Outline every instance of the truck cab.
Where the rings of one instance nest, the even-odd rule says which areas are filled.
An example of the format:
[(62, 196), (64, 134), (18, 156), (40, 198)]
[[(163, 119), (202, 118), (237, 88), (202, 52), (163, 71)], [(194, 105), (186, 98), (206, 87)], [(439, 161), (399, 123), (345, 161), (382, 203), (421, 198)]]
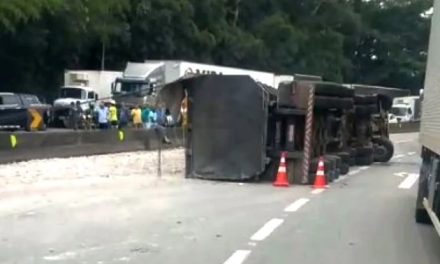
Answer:
[(98, 95), (91, 87), (76, 85), (78, 86), (67, 86), (61, 87), (60, 91), (59, 98), (54, 101), (54, 106), (53, 110), (54, 114), (54, 122), (59, 126), (69, 127), (69, 122), (68, 118), (71, 104), (78, 101), (81, 103), (81, 107), (84, 111), (89, 109), (91, 103), (93, 103), (98, 99)]
[(164, 67), (164, 63), (135, 63), (129, 62), (121, 78), (116, 78), (115, 82), (112, 85), (112, 95), (116, 102), (123, 102), (130, 105), (137, 105), (152, 104), (158, 88), (164, 84), (165, 71)]
[(398, 104), (392, 106), (389, 116), (389, 123), (391, 123), (410, 122), (413, 118), (413, 112), (410, 106), (406, 104)]

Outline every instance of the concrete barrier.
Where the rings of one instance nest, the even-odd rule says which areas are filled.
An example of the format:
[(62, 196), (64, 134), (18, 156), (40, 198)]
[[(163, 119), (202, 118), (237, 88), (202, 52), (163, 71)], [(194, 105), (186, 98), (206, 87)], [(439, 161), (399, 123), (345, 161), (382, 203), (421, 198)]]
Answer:
[(404, 122), (406, 123), (394, 124), (389, 124), (389, 129), (390, 133), (408, 133), (419, 132), (420, 130), (420, 122)]
[[(161, 143), (161, 137), (153, 130), (137, 130), (131, 129), (123, 130), (123, 137), (120, 135), (118, 130), (94, 131), (68, 131), (53, 133), (49, 132), (27, 133), (0, 133), (0, 163), (6, 163), (38, 159), (92, 155), (147, 150), (155, 150), (161, 147), (164, 149), (179, 147), (183, 145), (182, 130), (179, 128), (167, 128), (166, 132), (172, 143), (168, 144)], [(14, 147), (11, 140), (11, 135), (14, 135), (17, 143)]]

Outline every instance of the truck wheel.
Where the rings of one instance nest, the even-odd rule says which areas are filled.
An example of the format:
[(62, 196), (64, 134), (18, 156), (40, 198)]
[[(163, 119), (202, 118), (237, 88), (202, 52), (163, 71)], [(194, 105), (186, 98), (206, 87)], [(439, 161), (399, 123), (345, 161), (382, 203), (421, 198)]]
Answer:
[(354, 95), (354, 89), (349, 88), (335, 83), (316, 83), (315, 86), (315, 94), (318, 95), (329, 96), (348, 97), (352, 98)]
[(351, 157), (349, 163), (350, 166), (355, 166), (356, 164), (356, 158), (355, 157)]
[(373, 104), (377, 104), (378, 98), (376, 95), (357, 95), (354, 97), (354, 101), (356, 105), (364, 105)]
[(416, 202), (415, 217), (415, 219), (417, 223), (426, 224), (432, 224), (432, 222), (426, 210), (423, 205), (423, 200), (428, 194), (428, 178), (429, 174), (432, 169), (430, 159), (430, 157), (425, 157), (423, 160), (420, 171), (420, 174), (418, 186), (418, 190)]
[(337, 153), (331, 155), (335, 155), (339, 157), (340, 157), (342, 163), (349, 164), (350, 160), (350, 153), (346, 152), (340, 152), (338, 153)]
[(340, 177), (340, 171), (341, 161), (340, 157), (332, 155), (326, 155), (326, 159), (331, 160), (333, 164), (332, 177), (332, 181)]
[(327, 96), (315, 96), (315, 108), (320, 109), (344, 109), (349, 110), (347, 109), (352, 109), (354, 105), (353, 100), (350, 98), (343, 98)]
[(371, 165), (374, 161), (374, 157), (373, 154), (369, 154), (371, 155), (360, 156), (356, 157), (356, 165), (361, 166), (367, 166)]
[(342, 163), (340, 169), (340, 173), (341, 175), (345, 175), (348, 174), (350, 167), (348, 163)]
[(373, 146), (372, 144), (368, 144), (368, 145), (356, 148), (356, 157), (368, 156), (372, 156), (374, 152)]
[(373, 143), (377, 144), (380, 147), (376, 149), (378, 150), (374, 152), (374, 161), (377, 162), (388, 162), (392, 157), (394, 153), (394, 147), (392, 143), (389, 139), (381, 137), (379, 138), (373, 138)]
[(371, 115), (374, 113), (378, 112), (378, 108), (377, 105), (370, 104), (368, 105), (356, 105), (355, 108), (355, 115), (358, 116), (366, 116)]

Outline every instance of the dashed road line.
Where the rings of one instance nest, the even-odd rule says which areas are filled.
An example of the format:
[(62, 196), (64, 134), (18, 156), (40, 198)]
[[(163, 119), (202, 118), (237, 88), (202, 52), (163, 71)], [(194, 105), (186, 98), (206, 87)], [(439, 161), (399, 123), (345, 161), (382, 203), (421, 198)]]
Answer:
[(288, 206), (283, 210), (286, 212), (296, 212), (298, 210), (308, 202), (310, 201), (310, 199), (304, 198), (300, 198)]
[(402, 178), (408, 175), (408, 173), (404, 172), (397, 172), (399, 173), (394, 173), (394, 175)]
[(400, 189), (410, 189), (412, 187), (419, 177), (419, 174), (414, 173), (410, 173), (400, 184), (398, 187)]
[(366, 170), (370, 168), (370, 166), (363, 166), (358, 169), (360, 170)]
[(226, 264), (240, 264), (244, 262), (250, 254), (252, 252), (249, 250), (237, 250), (223, 263)]
[(408, 152), (408, 155), (411, 156), (416, 154), (416, 152)]
[(313, 195), (319, 194), (325, 191), (327, 189), (316, 189), (312, 191), (311, 190), (311, 194), (315, 194)]
[(269, 221), (252, 236), (251, 239), (253, 241), (262, 241), (266, 238), (277, 228), (285, 221), (283, 219), (275, 218), (274, 218)]

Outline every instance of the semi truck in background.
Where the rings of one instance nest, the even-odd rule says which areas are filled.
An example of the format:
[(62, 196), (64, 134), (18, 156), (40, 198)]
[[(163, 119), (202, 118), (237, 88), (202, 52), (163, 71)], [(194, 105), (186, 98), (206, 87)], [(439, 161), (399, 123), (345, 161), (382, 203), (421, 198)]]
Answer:
[(421, 152), (422, 163), (419, 178), (418, 192), (416, 204), (415, 216), (417, 223), (432, 223), (440, 236), (440, 139), (440, 74), (439, 76), (440, 69), (440, 1), (434, 1), (434, 11), (431, 23), (431, 31), (429, 45), (427, 65), (424, 89), (423, 94), (423, 102), (421, 122), (420, 141), (422, 149)]
[(200, 75), (245, 75), (249, 76), (256, 81), (265, 85), (277, 88), (280, 83), (288, 81), (293, 81), (293, 76), (287, 75), (276, 75), (273, 73), (221, 66), (184, 61), (166, 60), (148, 60), (142, 63), (128, 62), (122, 77), (116, 79), (112, 86), (112, 94), (114, 99), (118, 102), (122, 102), (133, 105), (138, 104), (153, 104), (159, 89), (165, 85), (173, 82), (182, 78)]
[(53, 108), (53, 122), (56, 126), (69, 127), (68, 117), (70, 105), (79, 101), (83, 110), (88, 110), (90, 103), (95, 103), (99, 100), (110, 100), (112, 95), (111, 90), (111, 86), (115, 79), (122, 76), (122, 72), (112, 71), (75, 71), (67, 70), (64, 74), (64, 84), (60, 89), (59, 97), (54, 101)]
[(421, 101), (420, 96), (409, 96), (405, 97), (400, 97), (394, 98), (389, 120), (390, 123), (411, 122), (420, 121), (421, 113)]

